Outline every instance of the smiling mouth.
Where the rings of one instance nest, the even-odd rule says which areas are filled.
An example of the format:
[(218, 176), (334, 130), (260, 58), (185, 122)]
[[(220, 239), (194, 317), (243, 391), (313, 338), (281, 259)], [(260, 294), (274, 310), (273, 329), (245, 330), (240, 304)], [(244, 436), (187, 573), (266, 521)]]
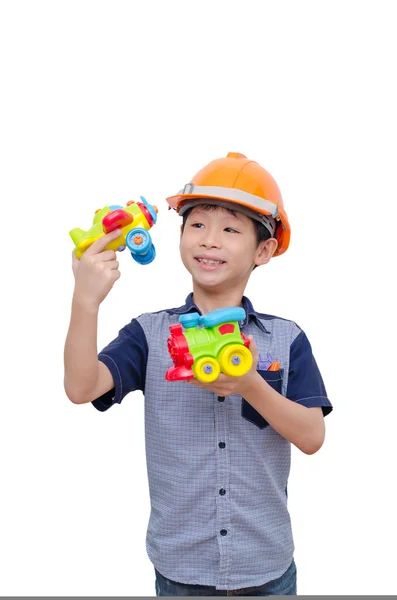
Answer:
[(225, 261), (219, 260), (206, 259), (202, 258), (197, 258), (196, 256), (195, 260), (196, 260), (200, 263), (208, 265), (220, 265), (225, 263)]
[(216, 270), (226, 263), (225, 261), (200, 258), (195, 257), (195, 261), (199, 264), (201, 269), (207, 271), (212, 271)]

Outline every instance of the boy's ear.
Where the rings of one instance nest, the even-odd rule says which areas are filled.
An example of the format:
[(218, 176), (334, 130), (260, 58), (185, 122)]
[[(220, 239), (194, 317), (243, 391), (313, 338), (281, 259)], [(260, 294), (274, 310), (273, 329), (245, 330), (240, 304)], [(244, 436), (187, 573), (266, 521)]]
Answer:
[(278, 246), (278, 242), (275, 238), (271, 238), (267, 240), (260, 243), (258, 247), (256, 257), (254, 262), (257, 266), (267, 264), (270, 260), (274, 254)]

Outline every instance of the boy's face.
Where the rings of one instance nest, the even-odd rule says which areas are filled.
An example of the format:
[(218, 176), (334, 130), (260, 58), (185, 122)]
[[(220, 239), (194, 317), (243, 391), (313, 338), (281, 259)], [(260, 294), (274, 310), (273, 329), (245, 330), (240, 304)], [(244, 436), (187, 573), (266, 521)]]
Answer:
[(277, 241), (273, 239), (261, 242), (258, 247), (254, 224), (250, 218), (238, 212), (234, 215), (223, 208), (215, 208), (210, 211), (199, 206), (191, 211), (186, 221), (184, 229), (181, 234), (180, 247), (182, 262), (191, 275), (195, 284), (203, 288), (222, 291), (226, 291), (239, 286), (243, 291), (254, 266), (267, 263), (277, 248)]

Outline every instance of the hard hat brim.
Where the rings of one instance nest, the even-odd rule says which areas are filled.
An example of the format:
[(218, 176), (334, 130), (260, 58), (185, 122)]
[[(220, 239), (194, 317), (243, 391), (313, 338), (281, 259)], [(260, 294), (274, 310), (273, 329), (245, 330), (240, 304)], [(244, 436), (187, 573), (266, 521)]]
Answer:
[(279, 220), (278, 204), (235, 188), (226, 188), (215, 186), (196, 186), (192, 183), (185, 185), (185, 189), (173, 196), (166, 199), (171, 208), (175, 208), (179, 212), (181, 204), (187, 200), (192, 199), (222, 200), (243, 206), (255, 212), (267, 215)]

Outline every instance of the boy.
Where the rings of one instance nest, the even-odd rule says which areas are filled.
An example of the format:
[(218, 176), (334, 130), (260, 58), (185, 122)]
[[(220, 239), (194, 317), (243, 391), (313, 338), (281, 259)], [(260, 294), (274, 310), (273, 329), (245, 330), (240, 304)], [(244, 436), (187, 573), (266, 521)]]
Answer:
[[(97, 317), (100, 304), (120, 275), (115, 253), (103, 248), (120, 233), (113, 232), (94, 243), (79, 260), (73, 255), (75, 283), (70, 326), (65, 347), (65, 390), (71, 401), (77, 404), (91, 402), (98, 410), (105, 411), (137, 388), (145, 393), (146, 446), (151, 509), (146, 542), (148, 555), (155, 568), (157, 595), (296, 595), (296, 571), (293, 555), (294, 549), (287, 500), (291, 442), (309, 455), (321, 448), (324, 438), (324, 418), (332, 409), (307, 336), (294, 322), (257, 312), (243, 294), (252, 270), (288, 250), (290, 229), (280, 192), (274, 179), (258, 164), (237, 153), (229, 153), (226, 158), (215, 160), (201, 170), (181, 193), (166, 200), (182, 217), (180, 251), (183, 264), (192, 276), (193, 290), (183, 306), (140, 316), (122, 329), (118, 337), (97, 355)], [(216, 308), (242, 305), (247, 315), (239, 328), (251, 339), (252, 369), (242, 377), (229, 377), (222, 374), (213, 383), (165, 381), (164, 374), (171, 365), (166, 342), (171, 324), (177, 323), (180, 315), (197, 311), (204, 315)], [(272, 362), (276, 370), (267, 370)]]

